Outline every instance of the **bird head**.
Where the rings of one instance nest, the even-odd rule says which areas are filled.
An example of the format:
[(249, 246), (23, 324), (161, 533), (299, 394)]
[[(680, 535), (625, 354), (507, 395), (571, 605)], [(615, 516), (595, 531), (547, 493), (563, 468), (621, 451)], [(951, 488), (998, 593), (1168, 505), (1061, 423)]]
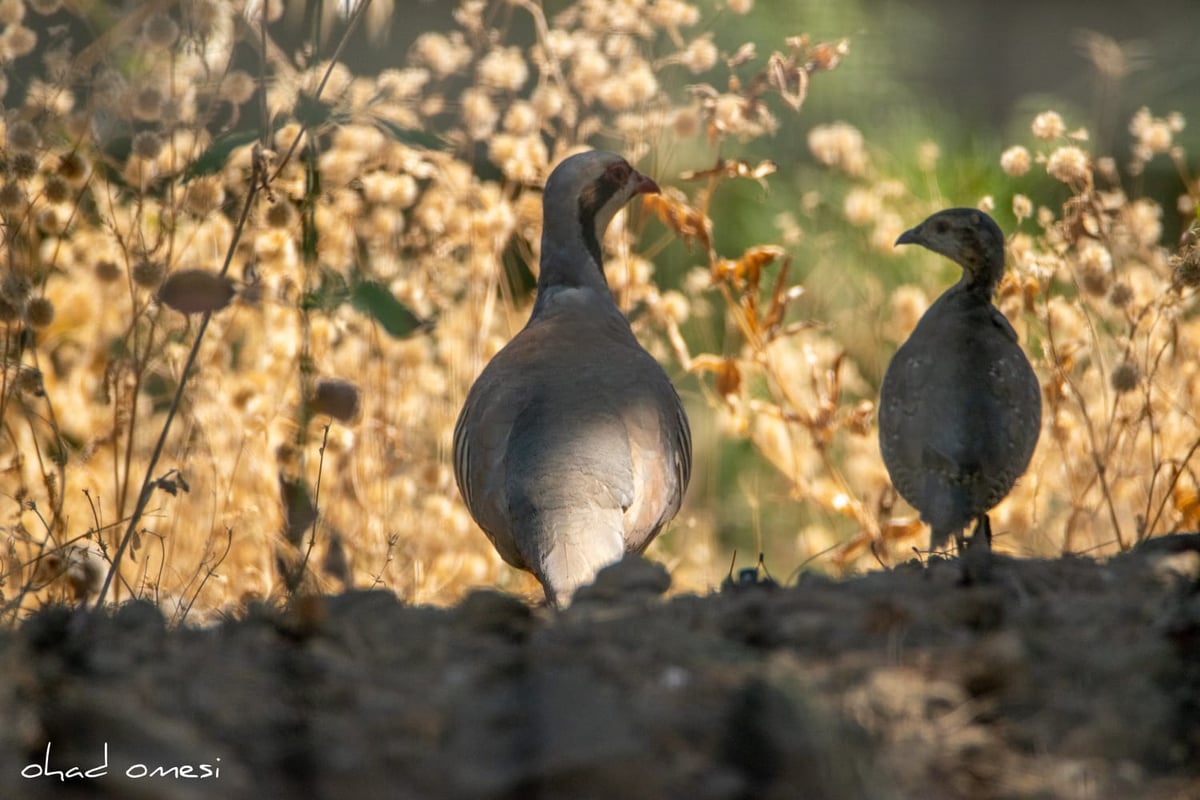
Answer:
[(1000, 281), (1004, 268), (1004, 235), (993, 219), (983, 211), (971, 208), (951, 208), (934, 214), (916, 226), (902, 233), (894, 244), (917, 244), (953, 260), (963, 268), (965, 283), (986, 288), (990, 293)]
[(659, 192), (659, 188), (653, 180), (638, 172), (621, 156), (607, 151), (587, 151), (567, 158), (556, 167), (548, 178), (543, 195), (544, 230), (543, 235), (543, 257), (560, 255), (581, 245), (591, 257), (597, 268), (602, 270), (603, 261), (599, 243), (615, 214), (636, 194)]

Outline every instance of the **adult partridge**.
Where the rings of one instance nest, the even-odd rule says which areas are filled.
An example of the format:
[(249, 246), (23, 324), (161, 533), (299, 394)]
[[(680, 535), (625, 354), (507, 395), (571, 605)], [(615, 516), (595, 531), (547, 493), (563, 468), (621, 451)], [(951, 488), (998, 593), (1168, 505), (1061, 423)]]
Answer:
[(971, 208), (955, 208), (936, 213), (898, 238), (896, 244), (919, 244), (958, 263), (964, 271), (960, 280), (933, 303), (889, 364), (880, 390), (879, 428), (882, 456), (894, 486), (931, 527), (930, 550), (941, 548), (952, 533), (961, 551), (964, 528), (973, 521), (989, 546), (991, 534), (987, 512), (1003, 499), (1027, 468), (1040, 434), (1041, 402), (1039, 383), (1010, 323), (991, 301), (1005, 268), (1004, 236), (988, 214)]
[(641, 552), (679, 509), (691, 471), (691, 436), (688, 421), (676, 391), (660, 365), (642, 348), (615, 302), (605, 280), (600, 242), (613, 216), (636, 194), (658, 192), (658, 186), (614, 153), (590, 151), (567, 158), (549, 176), (543, 194), (543, 231), (536, 301), (527, 324), (487, 365), (468, 393), (454, 432), (455, 475), (467, 508), (506, 562), (536, 575), (552, 605), (566, 605), (578, 587), (592, 581), (599, 569), (631, 552)]

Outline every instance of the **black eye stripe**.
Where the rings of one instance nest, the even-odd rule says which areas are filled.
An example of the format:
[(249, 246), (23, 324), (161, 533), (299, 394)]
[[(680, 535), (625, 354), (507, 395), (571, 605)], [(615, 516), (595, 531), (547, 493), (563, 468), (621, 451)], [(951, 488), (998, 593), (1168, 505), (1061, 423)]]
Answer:
[(625, 180), (617, 181), (610, 172), (605, 172), (594, 184), (580, 193), (579, 207), (581, 222), (590, 222), (604, 205), (623, 188)]
[(625, 186), (625, 181), (615, 180), (610, 169), (600, 176), (595, 183), (581, 191), (579, 197), (578, 218), (585, 247), (590, 254), (598, 268), (603, 272), (603, 258), (596, 230), (596, 214)]

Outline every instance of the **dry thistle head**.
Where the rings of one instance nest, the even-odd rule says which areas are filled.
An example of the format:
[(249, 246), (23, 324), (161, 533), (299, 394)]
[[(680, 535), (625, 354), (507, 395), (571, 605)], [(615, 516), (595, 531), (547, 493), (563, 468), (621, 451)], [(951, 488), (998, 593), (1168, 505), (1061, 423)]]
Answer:
[(16, 390), (24, 394), (39, 397), (44, 395), (44, 388), (43, 377), (41, 371), (33, 367), (21, 366), (17, 373), (15, 386)]
[(357, 417), (360, 410), (360, 393), (357, 386), (349, 381), (338, 379), (321, 379), (317, 384), (309, 401), (309, 408), (314, 413), (325, 414), (344, 423), (350, 422)]
[(0, 210), (9, 211), (14, 211), (22, 207), (26, 200), (26, 194), (23, 188), (17, 182), (11, 181), (0, 187)]
[(33, 297), (29, 302), (26, 311), (27, 318), (30, 325), (36, 329), (42, 329), (48, 327), (53, 321), (55, 314), (55, 309), (52, 301), (45, 297)]
[(156, 260), (145, 258), (135, 263), (131, 271), (131, 276), (135, 284), (144, 288), (155, 288), (161, 284), (167, 268), (163, 262)]
[(162, 114), (163, 105), (166, 98), (157, 86), (147, 85), (136, 91), (133, 96), (132, 109), (134, 117), (140, 121), (151, 122), (159, 120)]
[(2, 295), (0, 295), (0, 323), (10, 323), (18, 321), (21, 315), (21, 308), (10, 300)]
[(204, 178), (193, 181), (188, 187), (185, 202), (188, 211), (198, 217), (204, 217), (216, 210), (224, 202), (225, 196), (224, 187), (216, 180), (209, 178)]
[(147, 18), (143, 26), (142, 34), (145, 41), (151, 46), (163, 48), (167, 48), (173, 45), (179, 36), (180, 30), (178, 25), (171, 17), (164, 13), (156, 13)]
[(1133, 290), (1129, 284), (1119, 280), (1112, 285), (1109, 296), (1109, 302), (1114, 308), (1123, 309), (1127, 307), (1134, 297)]
[(1192, 288), (1200, 287), (1200, 244), (1193, 242), (1172, 259), (1173, 275), (1175, 283), (1180, 286)]
[(17, 153), (26, 153), (36, 150), (40, 143), (41, 138), (36, 126), (24, 120), (16, 120), (9, 125), (7, 132), (7, 142), (9, 149)]
[(30, 153), (24, 152), (20, 152), (15, 154), (10, 163), (10, 168), (13, 176), (19, 180), (27, 180), (37, 173), (38, 167), (38, 162), (36, 157)]
[(1096, 241), (1088, 240), (1079, 249), (1077, 254), (1078, 272), (1081, 286), (1090, 294), (1097, 296), (1101, 296), (1107, 293), (1112, 269), (1112, 256), (1105, 247)]
[(29, 0), (29, 6), (35, 13), (47, 16), (55, 13), (62, 7), (62, 0)]
[(52, 203), (63, 203), (70, 199), (72, 195), (72, 190), (70, 185), (66, 179), (60, 175), (56, 174), (52, 174), (45, 177), (43, 189), (43, 193), (46, 200)]
[(1110, 381), (1114, 390), (1121, 394), (1129, 392), (1137, 388), (1140, 378), (1140, 372), (1136, 364), (1126, 361), (1115, 368), (1110, 377)]
[(294, 207), (290, 201), (285, 198), (280, 198), (273, 203), (269, 204), (264, 215), (264, 220), (271, 228), (287, 228), (292, 226), (297, 217)]
[(139, 158), (149, 161), (156, 159), (162, 152), (164, 144), (160, 135), (153, 131), (142, 131), (134, 135), (131, 145), (132, 154)]
[(64, 154), (60, 159), (57, 174), (70, 183), (75, 183), (86, 177), (90, 169), (90, 164), (87, 158), (77, 151)]
[(27, 275), (21, 272), (8, 271), (0, 282), (0, 296), (22, 309), (27, 303), (32, 289), (32, 283)]
[(102, 283), (112, 283), (116, 281), (121, 277), (122, 271), (120, 267), (113, 261), (109, 259), (102, 259), (96, 263), (94, 270), (96, 278)]

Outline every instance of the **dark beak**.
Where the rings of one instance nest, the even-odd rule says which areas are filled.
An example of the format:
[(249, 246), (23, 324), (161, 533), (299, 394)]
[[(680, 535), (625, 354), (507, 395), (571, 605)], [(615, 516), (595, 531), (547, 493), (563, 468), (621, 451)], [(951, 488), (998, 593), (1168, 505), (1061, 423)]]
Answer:
[(900, 235), (893, 245), (896, 246), (904, 244), (921, 243), (921, 239), (919, 233), (919, 228), (911, 228)]

